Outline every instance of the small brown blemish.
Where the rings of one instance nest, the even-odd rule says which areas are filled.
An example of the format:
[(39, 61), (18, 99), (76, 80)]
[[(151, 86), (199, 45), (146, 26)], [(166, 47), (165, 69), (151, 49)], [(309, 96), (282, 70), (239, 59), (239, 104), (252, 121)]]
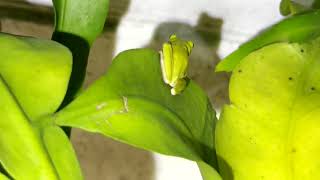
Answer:
[(241, 68), (240, 70), (238, 70), (239, 73), (243, 73), (242, 72)]
[(292, 148), (291, 151), (292, 153), (296, 153), (296, 149), (294, 148)]
[(290, 81), (294, 79), (291, 77), (289, 77), (288, 80), (290, 80)]
[(311, 87), (311, 90), (314, 91), (317, 89), (315, 87)]
[(304, 53), (304, 49), (300, 49), (300, 52), (303, 53)]

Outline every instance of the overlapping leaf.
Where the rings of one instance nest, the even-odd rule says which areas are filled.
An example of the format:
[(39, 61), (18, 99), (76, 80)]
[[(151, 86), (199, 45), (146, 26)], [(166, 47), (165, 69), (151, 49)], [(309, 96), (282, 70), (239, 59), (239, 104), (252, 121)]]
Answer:
[(1, 119), (0, 124), (1, 131), (0, 136), (0, 161), (9, 174), (15, 179), (48, 179), (53, 180), (58, 179), (54, 169), (51, 165), (50, 158), (46, 154), (45, 149), (42, 148), (42, 144), (40, 139), (29, 122), (23, 111), (21, 111), (20, 107), (15, 98), (11, 93), (3, 78), (0, 75), (0, 115)]
[(68, 49), (53, 41), (24, 37), (15, 36), (7, 34), (0, 34), (0, 75), (1, 79), (0, 90), (0, 128), (2, 133), (0, 135), (0, 159), (1, 163), (10, 176), (16, 179), (73, 179), (78, 180), (82, 178), (78, 162), (68, 139), (59, 127), (47, 127), (50, 122), (42, 121), (36, 121), (40, 118), (52, 114), (57, 110), (65, 95), (71, 70), (71, 54)]
[(247, 42), (243, 44), (235, 51), (222, 60), (216, 67), (216, 71), (232, 71), (243, 58), (247, 56), (251, 52), (270, 44), (280, 42), (302, 42), (315, 38), (320, 35), (320, 10), (316, 10), (310, 12), (290, 17), (285, 19), (278, 23), (263, 31), (257, 36)]
[(162, 79), (158, 53), (151, 50), (143, 49), (125, 51), (117, 56), (106, 74), (82, 94), (72, 103), (52, 117), (58, 125), (75, 127), (102, 134), (135, 146), (165, 154), (182, 157), (200, 162), (204, 161), (211, 166), (211, 171), (206, 171), (211, 175), (211, 179), (218, 176), (212, 167), (216, 167), (214, 140), (215, 114), (206, 95), (196, 84), (190, 81), (186, 89), (181, 95), (173, 96), (170, 93), (170, 88), (164, 83)]
[(109, 0), (53, 0), (54, 7), (55, 11), (55, 28), (54, 32), (52, 36), (52, 40), (56, 41), (62, 44), (68, 48), (72, 52), (73, 58), (72, 74), (71, 75), (67, 92), (62, 104), (60, 107), (61, 109), (71, 102), (82, 87), (85, 78), (88, 59), (90, 48), (103, 29), (107, 15), (109, 3)]
[(53, 41), (28, 37), (23, 37), (0, 33), (0, 73), (6, 82), (12, 92), (25, 112), (28, 118), (34, 120), (42, 116), (50, 114), (56, 111), (63, 99), (66, 92), (71, 71), (72, 62), (72, 58), (71, 54), (67, 48)]

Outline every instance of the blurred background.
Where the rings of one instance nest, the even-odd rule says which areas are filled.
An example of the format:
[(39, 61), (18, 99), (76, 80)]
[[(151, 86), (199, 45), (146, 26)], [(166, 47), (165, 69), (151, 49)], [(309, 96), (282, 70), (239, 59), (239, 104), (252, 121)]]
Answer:
[[(223, 104), (228, 103), (228, 85), (229, 73), (214, 73), (213, 69), (220, 60), (234, 50), (241, 44), (268, 26), (282, 19), (278, 9), (280, 0), (187, 0), (163, 0), (159, 1), (151, 0), (110, 0), (110, 9), (104, 32), (95, 43), (91, 52), (85, 85), (86, 87), (104, 73), (115, 55), (124, 50), (145, 47), (160, 50), (163, 42), (167, 41), (169, 36), (174, 33), (187, 40), (192, 40), (195, 44), (190, 60), (189, 77), (197, 82), (207, 93), (213, 105), (218, 112)], [(201, 176), (195, 163), (183, 159), (150, 153), (103, 137), (99, 135), (86, 133), (82, 131), (74, 129), (71, 138), (82, 167), (86, 179), (91, 180), (175, 180), (179, 179), (190, 180), (201, 180)], [(40, 37), (50, 39), (53, 29), (53, 12), (51, 0), (0, 0), (0, 31), (14, 34)]]

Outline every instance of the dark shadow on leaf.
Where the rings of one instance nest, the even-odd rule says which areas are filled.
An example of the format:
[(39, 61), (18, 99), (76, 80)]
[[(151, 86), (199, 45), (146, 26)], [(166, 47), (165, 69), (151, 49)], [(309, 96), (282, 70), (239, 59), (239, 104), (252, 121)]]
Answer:
[(90, 48), (90, 47), (87, 41), (79, 36), (68, 33), (62, 32), (54, 32), (52, 38), (52, 40), (56, 41), (62, 44), (67, 47), (68, 47), (72, 54), (73, 58), (72, 71), (68, 87), (65, 98), (60, 107), (61, 108), (65, 107), (68, 103), (72, 101), (74, 97), (77, 92), (82, 86), (86, 73), (85, 74), (87, 65)]
[(312, 5), (313, 9), (320, 9), (320, 0), (314, 0), (313, 4)]
[(231, 167), (221, 156), (217, 155), (219, 166), (220, 171), (220, 175), (221, 175), (223, 180), (234, 180), (234, 178), (233, 171)]
[[(90, 47), (87, 41), (80, 37), (69, 33), (61, 32), (54, 32), (51, 39), (62, 44), (67, 47), (68, 47), (71, 52), (73, 57), (72, 70), (69, 82), (67, 91), (63, 101), (60, 106), (59, 110), (63, 108), (67, 105), (74, 99), (75, 95), (79, 89), (81, 89), (86, 73), (85, 74), (87, 65), (90, 48)], [(63, 127), (63, 129), (70, 138), (71, 130), (71, 129), (67, 127)]]
[(1, 163), (0, 164), (0, 172), (8, 178), (8, 179), (13, 180), (13, 179), (10, 175), (5, 169)]
[[(98, 135), (77, 130), (72, 131), (72, 139), (77, 155), (82, 167), (85, 178), (99, 180), (113, 178), (119, 179), (142, 180), (151, 180), (155, 179), (155, 165), (152, 153), (132, 147)], [(3, 20), (10, 21), (2, 23), (3, 29), (8, 33), (31, 36), (35, 36), (49, 39), (53, 28), (54, 19), (52, 7), (32, 4), (22, 0), (0, 0), (0, 24)], [(86, 85), (88, 85), (100, 76), (104, 74), (107, 66), (111, 64), (112, 59), (114, 55), (114, 50), (116, 42), (116, 34), (118, 26), (127, 11), (130, 4), (130, 0), (110, 0), (110, 8), (104, 31), (92, 47), (90, 52), (87, 73)], [(83, 46), (78, 50), (82, 53), (87, 54), (87, 43), (80, 38), (69, 34), (57, 33), (55, 38), (67, 37), (69, 43), (81, 43), (70, 48), (75, 49), (79, 46)], [(79, 65), (83, 68), (84, 63)]]
[(204, 155), (203, 159), (205, 163), (206, 163), (215, 169), (219, 172), (218, 165), (217, 165), (218, 163), (216, 155), (215, 156), (216, 152), (215, 149), (209, 147), (203, 144), (201, 144), (201, 147), (203, 151)]

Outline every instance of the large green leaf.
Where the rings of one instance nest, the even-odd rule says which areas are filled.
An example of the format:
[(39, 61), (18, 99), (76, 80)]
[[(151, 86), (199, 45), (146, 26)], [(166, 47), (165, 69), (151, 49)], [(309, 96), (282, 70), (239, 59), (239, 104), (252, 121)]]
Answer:
[(5, 80), (7, 84), (28, 117), (33, 120), (45, 115), (51, 114), (56, 111), (65, 96), (71, 71), (72, 62), (72, 58), (71, 54), (67, 48), (53, 41), (33, 38), (29, 37), (23, 37), (0, 33), (0, 73)]
[(54, 7), (55, 11), (55, 28), (54, 32), (52, 36), (52, 40), (56, 41), (64, 45), (69, 48), (72, 53), (73, 57), (73, 61), (72, 72), (67, 92), (63, 102), (60, 108), (62, 108), (71, 102), (82, 87), (85, 78), (88, 59), (90, 48), (93, 43), (98, 36), (102, 31), (104, 26), (107, 15), (109, 3), (109, 0), (53, 0)]
[(67, 48), (53, 41), (37, 39), (29, 37), (22, 37), (5, 34), (0, 34), (0, 75), (1, 79), (0, 104), (0, 127), (1, 131), (0, 138), (0, 162), (12, 177), (18, 179), (81, 179), (81, 174), (78, 163), (69, 141), (59, 129), (60, 128), (50, 126), (50, 122), (44, 121), (35, 121), (41, 117), (52, 114), (57, 110), (65, 95), (71, 70), (71, 64), (72, 57)]
[(251, 40), (250, 40), (242, 45), (235, 51), (222, 60), (216, 67), (216, 71), (232, 71), (243, 58), (247, 56), (251, 52), (270, 44), (278, 42), (302, 42), (307, 40), (312, 39), (320, 35), (320, 9), (315, 11), (309, 12), (304, 14), (293, 16), (283, 20), (262, 32), (257, 36)]
[(221, 118), (218, 122), (216, 130), (216, 145), (219, 162), (220, 171), (224, 179), (246, 180), (267, 179), (301, 179), (316, 180), (320, 179), (320, 161), (319, 157), (320, 145), (320, 60), (320, 39), (302, 43), (278, 43), (264, 47), (250, 54), (241, 61), (233, 71), (230, 84), (230, 96), (231, 104), (224, 107)]
[[(214, 143), (215, 114), (206, 95), (194, 82), (190, 81), (184, 92), (180, 95), (172, 96), (170, 92), (170, 87), (163, 82), (162, 78), (158, 53), (154, 51), (145, 49), (138, 49), (124, 52), (117, 56), (106, 74), (70, 104), (52, 117), (57, 125), (76, 127), (92, 132), (96, 132), (135, 146), (165, 154), (182, 157), (196, 161), (203, 162), (211, 165), (211, 170), (215, 172), (213, 167), (216, 167), (216, 163)], [(214, 179), (218, 177), (217, 173), (207, 172), (212, 175), (206, 179)], [(210, 167), (207, 164), (204, 169)]]
[(59, 176), (59, 179), (64, 180), (82, 180), (83, 178), (79, 164), (73, 148), (69, 140), (68, 136), (66, 136), (65, 132), (59, 127), (53, 125), (49, 125), (42, 128), (41, 129), (41, 135), (44, 145), (46, 148), (52, 162)]
[(55, 31), (60, 32), (68, 33), (73, 35), (78, 36), (84, 39), (91, 45), (103, 29), (107, 15), (109, 3), (109, 0), (80, 0), (82, 1), (76, 0), (53, 0), (54, 7), (55, 11)]
[(0, 125), (1, 132), (0, 135), (0, 162), (13, 179), (43, 179), (54, 180), (58, 179), (54, 167), (51, 166), (51, 162), (43, 146), (40, 138), (29, 122), (27, 118), (21, 109), (15, 98), (12, 94), (6, 83), (0, 75), (0, 118), (1, 116)]

